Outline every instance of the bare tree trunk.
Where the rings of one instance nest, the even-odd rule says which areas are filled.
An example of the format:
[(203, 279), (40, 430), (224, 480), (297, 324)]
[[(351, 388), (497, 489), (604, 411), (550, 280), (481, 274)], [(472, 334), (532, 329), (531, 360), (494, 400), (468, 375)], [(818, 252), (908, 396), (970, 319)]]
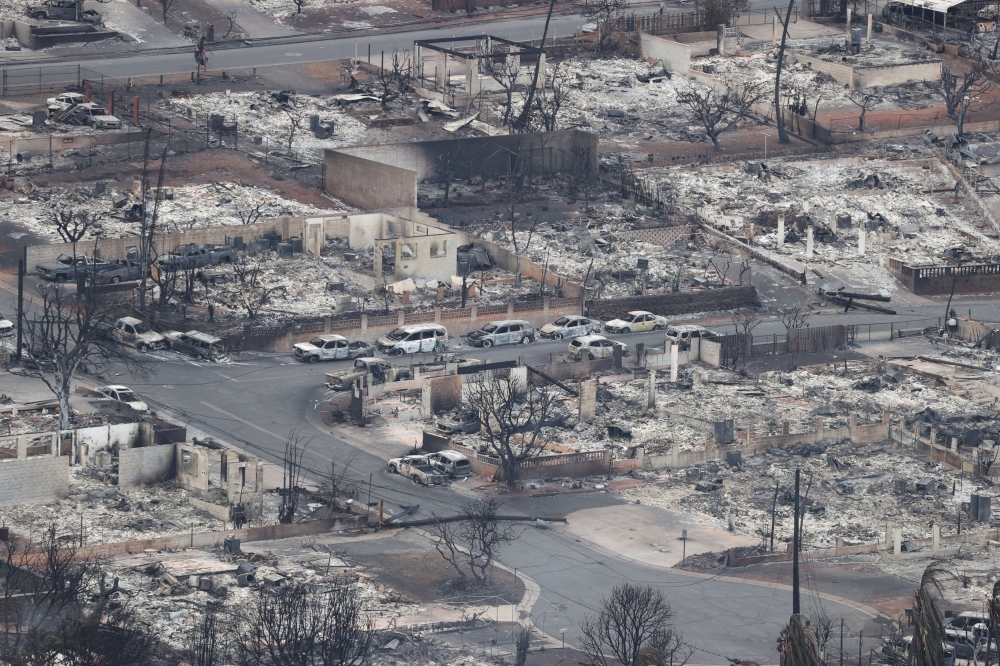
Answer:
[(783, 25), (782, 37), (777, 62), (774, 101), (776, 123), (778, 131), (780, 143), (789, 143), (790, 139), (784, 127), (780, 102), (780, 80), (783, 63), (783, 58), (785, 50), (789, 23), (795, 0), (790, 0)]

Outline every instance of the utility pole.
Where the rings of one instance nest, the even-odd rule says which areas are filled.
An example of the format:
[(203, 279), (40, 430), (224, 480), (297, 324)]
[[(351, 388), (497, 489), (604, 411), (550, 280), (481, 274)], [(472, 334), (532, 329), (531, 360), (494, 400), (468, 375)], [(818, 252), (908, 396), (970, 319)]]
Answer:
[[(22, 335), (23, 327), (23, 292), (25, 268), (25, 260), (20, 258), (18, 269), (18, 290), (17, 313), (17, 340), (16, 359), (19, 364), (22, 359), (22, 343), (23, 339)], [(26, 255), (27, 246), (24, 251)]]
[(841, 620), (840, 639), (840, 653), (839, 666), (843, 666), (844, 662), (843, 642), (844, 634), (844, 619), (842, 616)]
[(772, 506), (771, 520), (770, 539), (770, 552), (773, 553), (774, 551), (775, 523), (776, 505), (779, 489), (780, 482), (776, 481), (776, 486)]
[(799, 573), (799, 510), (800, 469), (796, 468), (795, 477), (794, 514), (793, 543), (793, 569), (792, 574), (793, 578), (792, 582), (793, 586), (792, 592), (793, 596), (793, 615), (800, 615), (800, 596)]

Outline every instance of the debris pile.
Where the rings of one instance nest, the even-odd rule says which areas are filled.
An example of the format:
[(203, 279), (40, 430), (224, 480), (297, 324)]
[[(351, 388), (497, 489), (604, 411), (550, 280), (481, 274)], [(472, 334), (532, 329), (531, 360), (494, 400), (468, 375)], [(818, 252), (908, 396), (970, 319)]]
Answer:
[[(218, 116), (227, 127), (235, 125), (242, 138), (256, 133), (260, 140), (254, 139), (259, 159), (264, 159), (264, 152), (277, 157), (289, 157), (289, 148), (296, 159), (307, 162), (321, 162), (325, 149), (364, 143), (366, 130), (363, 124), (343, 111), (335, 99), (286, 91), (214, 93), (169, 98), (160, 102), (161, 106), (203, 120)], [(326, 136), (326, 131), (314, 132), (310, 122), (311, 116), (318, 116), (321, 122), (332, 126), (334, 134)], [(223, 132), (222, 139), (228, 142), (233, 139)]]
[[(54, 220), (56, 211), (70, 209), (94, 214), (100, 219), (89, 231), (90, 237), (128, 238), (139, 234), (142, 202), (136, 187), (117, 187), (101, 182), (91, 186), (80, 186), (70, 189), (50, 187), (47, 182), (35, 179), (18, 185), (19, 193), (5, 203), (0, 219), (20, 224), (35, 234), (55, 242), (61, 242)], [(285, 198), (269, 189), (239, 182), (213, 182), (205, 185), (187, 185), (165, 188), (165, 197), (159, 203), (157, 231), (166, 235), (172, 231), (215, 226), (238, 226), (244, 224), (248, 217), (260, 215), (260, 221), (283, 216), (315, 216), (330, 215), (350, 209), (345, 205), (336, 211), (320, 209)], [(151, 196), (146, 205), (152, 206)]]

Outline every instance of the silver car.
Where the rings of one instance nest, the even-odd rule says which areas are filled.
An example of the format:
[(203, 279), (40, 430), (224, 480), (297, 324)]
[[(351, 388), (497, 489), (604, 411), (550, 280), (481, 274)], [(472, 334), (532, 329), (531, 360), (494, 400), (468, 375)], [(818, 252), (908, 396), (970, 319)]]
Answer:
[(539, 330), (540, 337), (553, 340), (569, 339), (600, 332), (602, 325), (600, 321), (580, 316), (564, 316), (551, 323), (542, 326)]
[(471, 333), (466, 336), (472, 346), (489, 347), (511, 344), (526, 344), (535, 341), (535, 332), (529, 321), (524, 320), (501, 320), (488, 323), (480, 329)]

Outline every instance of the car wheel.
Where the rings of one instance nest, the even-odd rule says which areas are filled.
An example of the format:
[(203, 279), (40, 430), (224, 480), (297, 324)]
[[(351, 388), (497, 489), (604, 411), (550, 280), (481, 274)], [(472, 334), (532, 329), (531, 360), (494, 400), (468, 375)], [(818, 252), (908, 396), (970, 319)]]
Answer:
[(121, 277), (116, 275), (111, 278), (111, 283), (112, 283), (116, 284), (121, 282), (122, 278)]
[(67, 276), (62, 274), (56, 276), (56, 282), (61, 283), (65, 283), (67, 280)]
[(208, 359), (207, 355), (203, 353), (198, 353), (196, 359), (202, 361), (207, 361)]
[(631, 329), (627, 327), (620, 330), (622, 331), (619, 331), (623, 334), (627, 334), (631, 333)]
[(653, 330), (654, 331), (659, 331), (663, 330), (664, 327), (661, 325), (654, 325)]
[(528, 336), (523, 336), (520, 342), (523, 345), (529, 344), (531, 342), (531, 338)]
[(595, 355), (594, 357), (593, 353), (589, 352), (588, 355), (589, 360), (594, 361), (592, 360), (596, 360)]
[(489, 339), (487, 339), (483, 341), (483, 346), (484, 348), (488, 348), (493, 346), (493, 341)]
[(559, 333), (555, 333), (557, 334), (554, 334), (554, 339), (557, 340), (562, 340), (563, 338), (563, 334)]
[(317, 356), (310, 356), (309, 358), (308, 356), (308, 361), (310, 364), (314, 364), (319, 362), (319, 357)]
[(144, 344), (141, 343), (136, 346), (136, 348), (139, 352), (144, 353), (148, 351), (148, 347)]
[(394, 353), (397, 356), (403, 356), (405, 352), (406, 351), (402, 348), (395, 348)]
[(413, 475), (412, 477), (411, 475), (411, 480), (415, 483), (419, 485), (420, 483), (420, 477), (417, 475)]

